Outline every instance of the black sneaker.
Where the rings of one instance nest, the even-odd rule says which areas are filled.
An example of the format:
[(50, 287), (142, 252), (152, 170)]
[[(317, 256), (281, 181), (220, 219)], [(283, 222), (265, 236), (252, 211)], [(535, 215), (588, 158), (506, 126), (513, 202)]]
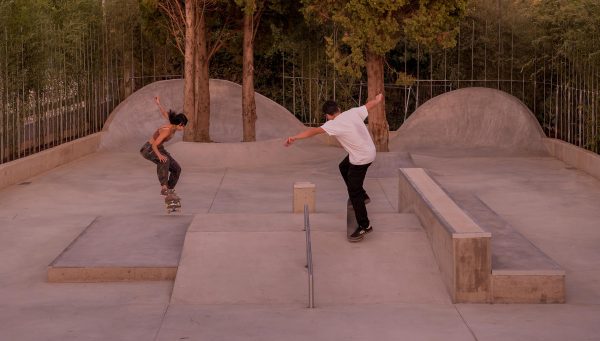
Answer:
[[(353, 242), (358, 242), (363, 240), (364, 236), (364, 234), (360, 235), (359, 233), (358, 235), (356, 231), (353, 234), (347, 237), (348, 241)], [(358, 229), (357, 230), (358, 232)]]
[(359, 241), (363, 239), (365, 235), (373, 231), (373, 229), (371, 225), (367, 226), (369, 227), (363, 228), (359, 226), (349, 237), (348, 236), (349, 241), (354, 242)]

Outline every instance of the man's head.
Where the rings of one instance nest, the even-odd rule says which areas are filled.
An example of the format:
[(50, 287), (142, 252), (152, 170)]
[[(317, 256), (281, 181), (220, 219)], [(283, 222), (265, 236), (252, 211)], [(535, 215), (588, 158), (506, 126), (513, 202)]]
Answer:
[(327, 100), (323, 105), (322, 109), (323, 113), (328, 120), (333, 119), (336, 115), (340, 113), (340, 110), (336, 102), (332, 100)]

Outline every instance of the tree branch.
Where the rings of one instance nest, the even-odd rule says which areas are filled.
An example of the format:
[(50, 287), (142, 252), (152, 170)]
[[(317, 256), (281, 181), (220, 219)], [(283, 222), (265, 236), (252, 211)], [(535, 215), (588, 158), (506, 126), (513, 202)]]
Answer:
[(177, 0), (163, 0), (158, 2), (158, 6), (161, 11), (169, 18), (169, 30), (174, 38), (177, 48), (183, 56), (185, 52), (185, 13), (180, 2)]

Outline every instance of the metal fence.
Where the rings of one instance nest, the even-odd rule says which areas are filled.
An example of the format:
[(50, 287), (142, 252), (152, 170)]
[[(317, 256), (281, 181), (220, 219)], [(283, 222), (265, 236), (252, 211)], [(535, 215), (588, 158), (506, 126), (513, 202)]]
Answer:
[[(0, 163), (4, 163), (101, 131), (110, 112), (131, 93), (149, 83), (154, 81), (181, 77), (180, 73), (166, 74), (172, 68), (167, 65), (172, 54), (166, 44), (157, 48), (155, 44), (146, 43), (139, 26), (114, 26), (109, 22), (104, 22), (99, 25), (90, 24), (86, 30), (75, 35), (58, 26), (49, 26), (39, 30), (44, 33), (33, 37), (24, 37), (20, 30), (11, 32), (5, 27), (0, 34)], [(153, 52), (144, 54), (150, 48)]]
[[(101, 130), (110, 112), (132, 92), (151, 82), (164, 79), (181, 78), (180, 66), (174, 65), (172, 56), (179, 53), (166, 42), (162, 45), (146, 40), (139, 25), (128, 26), (104, 21), (98, 25), (91, 25), (70, 44), (61, 43), (71, 36), (59, 27), (43, 27), (44, 37), (25, 42), (19, 32), (0, 30), (0, 163), (11, 161)], [(404, 43), (395, 56), (388, 56), (386, 67), (386, 110), (390, 129), (397, 129), (418, 107), (431, 98), (449, 91), (465, 87), (480, 86), (500, 89), (521, 99), (537, 117), (547, 135), (596, 152), (600, 151), (599, 65), (583, 54), (574, 49), (567, 53), (537, 48), (517, 35), (508, 24), (471, 21), (463, 21), (456, 48), (446, 50), (423, 50), (420, 46)], [(308, 126), (320, 124), (319, 108), (323, 101), (331, 98), (338, 99), (344, 107), (362, 104), (366, 99), (366, 81), (343, 78), (331, 68), (323, 49), (315, 50), (309, 48), (301, 53), (282, 56), (280, 66), (268, 65), (281, 71), (281, 91), (257, 87), (258, 92), (268, 93)], [(43, 59), (41, 70), (31, 69), (31, 54)], [(405, 72), (411, 78), (402, 84), (392, 83), (398, 72)]]
[[(474, 20), (462, 23), (456, 47), (448, 50), (422, 51), (419, 46), (405, 45), (401, 62), (393, 66), (387, 65), (386, 80), (394, 79), (398, 71), (411, 75), (408, 84), (385, 83), (386, 111), (390, 129), (395, 130), (421, 105), (431, 98), (456, 89), (467, 87), (487, 87), (502, 90), (520, 99), (535, 115), (547, 136), (560, 139), (595, 152), (600, 150), (599, 64), (576, 50), (561, 52), (538, 49), (530, 42), (519, 41), (512, 27), (505, 27), (500, 24), (481, 23), (479, 28)], [(366, 100), (367, 85), (365, 80), (352, 81), (339, 76), (329, 67), (323, 52), (309, 50), (299, 55), (282, 56), (281, 79), (282, 88), (280, 103), (293, 113), (307, 125), (317, 125), (321, 123), (320, 106), (326, 99), (336, 99), (345, 107), (363, 104)], [(528, 47), (525, 54), (520, 51), (524, 46)]]

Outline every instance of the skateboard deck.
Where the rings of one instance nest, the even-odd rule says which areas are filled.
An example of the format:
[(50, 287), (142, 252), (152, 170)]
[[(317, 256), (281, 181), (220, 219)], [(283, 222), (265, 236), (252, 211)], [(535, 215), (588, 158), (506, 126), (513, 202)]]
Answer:
[(355, 231), (358, 226), (354, 209), (350, 200), (351, 199), (348, 199), (347, 204), (347, 237), (349, 241), (354, 242), (362, 240), (362, 238), (358, 240), (350, 240), (350, 235)]
[(174, 212), (180, 212), (181, 208), (181, 201), (179, 197), (171, 195), (169, 195), (165, 197), (165, 206), (168, 214), (170, 214)]
[[(351, 202), (349, 198), (347, 201), (347, 237), (350, 242), (356, 242), (360, 241), (365, 237), (363, 236), (359, 239), (355, 239), (351, 240), (350, 237), (353, 232), (357, 229), (358, 225), (358, 223), (356, 219), (355, 211)], [(368, 196), (365, 201), (365, 204), (369, 204), (371, 200)]]

